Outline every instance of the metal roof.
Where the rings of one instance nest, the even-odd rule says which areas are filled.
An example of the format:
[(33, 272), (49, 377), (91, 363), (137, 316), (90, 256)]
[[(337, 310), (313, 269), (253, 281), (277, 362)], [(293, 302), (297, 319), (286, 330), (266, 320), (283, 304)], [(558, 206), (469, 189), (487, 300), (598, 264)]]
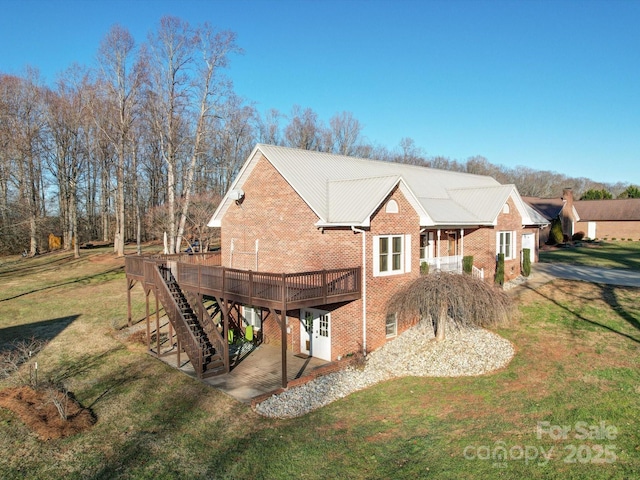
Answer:
[[(518, 207), (525, 218), (530, 216), (513, 185), (501, 185), (491, 177), (332, 154), (270, 145), (257, 144), (229, 190), (240, 189), (261, 153), (274, 167), (318, 216), (318, 226), (341, 225), (363, 226), (369, 224), (370, 216), (388, 196), (392, 189), (399, 184), (406, 191), (424, 226), (473, 225), (492, 225), (510, 194), (519, 201)], [(211, 220), (208, 226), (219, 226), (222, 217), (231, 202), (227, 193)]]

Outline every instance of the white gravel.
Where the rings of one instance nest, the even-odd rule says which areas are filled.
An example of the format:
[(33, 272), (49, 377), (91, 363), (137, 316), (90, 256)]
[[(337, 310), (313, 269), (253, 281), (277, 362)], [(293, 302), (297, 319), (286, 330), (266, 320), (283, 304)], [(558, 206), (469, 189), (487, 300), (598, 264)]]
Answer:
[(501, 368), (509, 363), (514, 354), (514, 348), (510, 342), (494, 333), (480, 328), (457, 330), (449, 328), (445, 340), (441, 342), (435, 341), (432, 327), (426, 322), (422, 322), (368, 355), (364, 368), (348, 367), (341, 371), (321, 376), (303, 385), (290, 388), (279, 394), (270, 397), (256, 406), (256, 411), (266, 417), (289, 418), (298, 417), (357, 391), (382, 381), (396, 377), (411, 376), (452, 377), (481, 375)]

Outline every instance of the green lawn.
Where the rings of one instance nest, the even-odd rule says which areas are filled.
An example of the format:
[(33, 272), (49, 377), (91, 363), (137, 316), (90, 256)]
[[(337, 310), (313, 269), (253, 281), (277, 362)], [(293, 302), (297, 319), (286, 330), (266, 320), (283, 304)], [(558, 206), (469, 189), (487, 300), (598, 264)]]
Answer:
[(540, 261), (548, 263), (555, 262), (566, 263), (570, 263), (579, 265), (629, 269), (640, 272), (640, 242), (622, 241), (601, 241), (603, 242), (586, 243), (582, 243), (583, 246), (573, 246), (540, 251)]
[[(640, 290), (557, 280), (535, 290), (524, 290), (520, 297), (519, 317), (497, 331), (515, 344), (517, 354), (509, 366), (494, 374), (468, 378), (405, 378), (378, 384), (295, 420), (274, 420), (262, 418), (245, 405), (174, 370), (144, 353), (143, 346), (124, 340), (119, 330), (126, 322), (126, 287), (121, 260), (114, 260), (108, 251), (96, 249), (77, 261), (61, 253), (34, 259), (0, 259), (0, 340), (38, 335), (51, 340), (37, 358), (42, 374), (64, 381), (80, 402), (94, 412), (98, 421), (91, 430), (65, 439), (42, 442), (9, 411), (0, 409), (0, 479), (78, 479), (147, 478), (151, 479), (276, 478), (352, 478), (356, 479), (421, 478), (481, 479), (490, 478), (614, 478), (640, 478)], [(136, 320), (144, 316), (144, 295), (139, 284), (132, 290)], [(0, 384), (0, 389), (12, 384), (9, 378)]]

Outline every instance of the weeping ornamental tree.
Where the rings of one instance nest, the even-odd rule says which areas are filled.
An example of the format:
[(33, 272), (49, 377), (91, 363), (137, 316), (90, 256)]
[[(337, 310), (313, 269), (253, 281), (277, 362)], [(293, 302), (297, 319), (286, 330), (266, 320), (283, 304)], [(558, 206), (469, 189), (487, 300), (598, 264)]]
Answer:
[(505, 292), (491, 284), (467, 275), (461, 275), (439, 272), (419, 277), (392, 297), (388, 305), (388, 313), (397, 313), (398, 323), (406, 325), (414, 323), (418, 320), (431, 322), (434, 328), (436, 340), (444, 340), (447, 324), (458, 328), (485, 327), (499, 324), (506, 321), (512, 315), (512, 303), (510, 298)]

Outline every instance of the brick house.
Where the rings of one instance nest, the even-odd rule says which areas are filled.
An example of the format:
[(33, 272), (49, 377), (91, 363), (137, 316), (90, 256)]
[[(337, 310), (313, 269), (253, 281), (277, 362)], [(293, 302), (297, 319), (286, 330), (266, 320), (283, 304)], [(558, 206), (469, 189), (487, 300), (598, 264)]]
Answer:
[(352, 353), (376, 349), (401, 332), (393, 312), (387, 312), (387, 302), (396, 291), (421, 274), (421, 264), (428, 264), (431, 272), (437, 269), (461, 272), (462, 256), (473, 256), (474, 272), (493, 282), (497, 252), (505, 253), (505, 281), (520, 276), (522, 248), (530, 248), (533, 262), (537, 259), (538, 231), (547, 221), (524, 202), (514, 185), (502, 185), (490, 177), (265, 145), (256, 145), (209, 222), (209, 227), (219, 227), (221, 235), (221, 265), (226, 268), (262, 272), (287, 273), (330, 270), (345, 267), (359, 267), (361, 272), (361, 295), (358, 299), (286, 310), (286, 339), (284, 326), (271, 320), (272, 312), (258, 305), (243, 305), (238, 309), (243, 324), (254, 326), (264, 342), (279, 344), (286, 341), (286, 348), (328, 360), (335, 360)]
[(562, 227), (563, 233), (570, 238), (575, 232), (576, 224), (579, 220), (579, 216), (574, 203), (572, 188), (565, 188), (561, 197), (548, 198), (532, 197), (522, 197), (525, 202), (545, 218), (548, 224), (540, 230), (539, 239), (539, 245), (546, 244), (549, 240), (551, 224), (555, 219), (560, 219)]
[[(625, 239), (640, 240), (640, 199), (578, 200), (574, 200), (572, 188), (565, 188), (561, 198), (522, 197), (524, 201), (532, 207), (549, 222), (557, 218), (561, 220), (563, 232), (569, 239), (576, 233), (580, 232), (590, 239)], [(547, 242), (549, 235), (549, 227), (545, 227), (540, 232), (540, 245)]]
[(630, 199), (592, 200), (581, 200), (575, 202), (575, 207), (579, 215), (579, 219), (576, 223), (576, 231), (584, 232), (587, 238), (594, 239), (605, 239), (632, 240), (636, 241), (640, 240), (640, 199)]

